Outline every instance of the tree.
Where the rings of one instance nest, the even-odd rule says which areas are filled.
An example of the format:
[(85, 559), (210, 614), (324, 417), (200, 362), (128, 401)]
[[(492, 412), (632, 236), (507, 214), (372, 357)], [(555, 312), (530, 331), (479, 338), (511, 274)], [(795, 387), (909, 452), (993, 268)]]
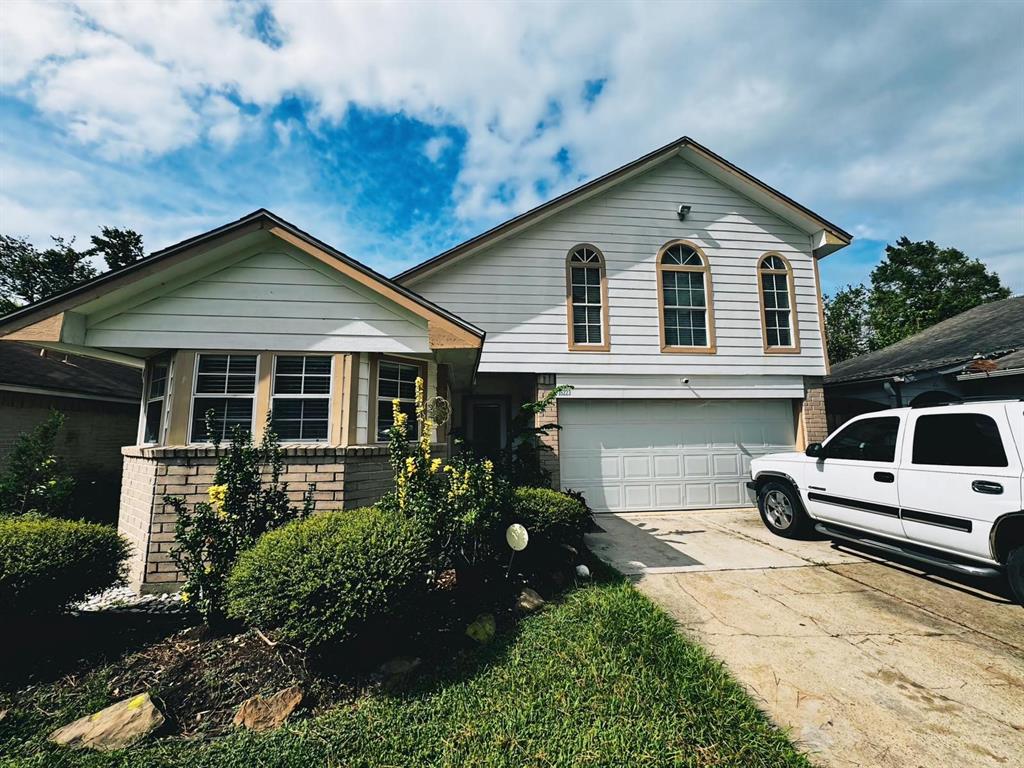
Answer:
[(979, 260), (970, 258), (956, 248), (939, 248), (933, 241), (913, 242), (904, 236), (894, 245), (887, 245), (885, 258), (871, 273), (871, 289), (868, 301), (868, 317), (872, 333), (870, 341), (872, 350), (888, 346), (935, 324), (984, 303), (1009, 297), (1012, 291), (1002, 285), (998, 275), (988, 271)]
[(824, 296), (824, 309), (827, 343), (830, 363), (835, 364), (868, 352), (870, 347), (870, 331), (867, 314), (868, 300), (868, 290), (862, 285), (848, 285), (831, 296)]
[(60, 515), (66, 511), (75, 482), (56, 453), (56, 439), (64, 423), (64, 415), (52, 409), (47, 418), (30, 431), (20, 435), (13, 446), (0, 473), (0, 516), (35, 512), (48, 515)]
[(34, 302), (65, 291), (77, 284), (95, 276), (96, 270), (88, 260), (88, 254), (75, 250), (73, 242), (54, 235), (51, 247), (41, 251), (23, 238), (1, 235), (0, 240), (0, 311), (9, 312), (21, 305)]
[(95, 276), (97, 271), (90, 259), (101, 255), (110, 269), (119, 269), (144, 257), (142, 236), (133, 230), (113, 227), (101, 227), (99, 234), (91, 237), (92, 247), (79, 251), (74, 246), (74, 239), (51, 235), (52, 245), (44, 250), (39, 250), (25, 238), (0, 234), (0, 315), (10, 312), (25, 304), (29, 304), (63, 292)]
[(88, 250), (90, 255), (98, 255), (103, 257), (109, 269), (113, 270), (121, 268), (135, 262), (144, 257), (142, 236), (133, 230), (114, 227), (101, 227), (100, 234), (91, 236), (92, 248)]
[(34, 302), (42, 297), (42, 291), (38, 252), (26, 239), (0, 234), (0, 313), (5, 314), (12, 311), (22, 304)]

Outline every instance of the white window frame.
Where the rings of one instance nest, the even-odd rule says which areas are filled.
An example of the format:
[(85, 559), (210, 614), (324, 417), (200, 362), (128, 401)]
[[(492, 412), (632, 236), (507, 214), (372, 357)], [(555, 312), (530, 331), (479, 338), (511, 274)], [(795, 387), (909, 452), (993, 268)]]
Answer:
[[(189, 415), (187, 427), (187, 437), (189, 445), (204, 446), (213, 446), (213, 441), (192, 441), (192, 434), (194, 419), (194, 411), (197, 398), (236, 398), (240, 399), (251, 398), (253, 404), (250, 425), (250, 434), (256, 436), (255, 428), (257, 416), (257, 399), (263, 355), (256, 352), (205, 350), (195, 352), (189, 408)], [(252, 394), (233, 393), (215, 394), (205, 393), (197, 394), (196, 390), (198, 383), (200, 357), (204, 355), (213, 356), (221, 355), (234, 356), (254, 356), (256, 360), (254, 387)], [(227, 435), (223, 439), (231, 439)]]
[[(169, 426), (169, 415), (173, 378), (174, 362), (173, 358), (156, 358), (151, 361), (147, 361), (145, 373), (143, 380), (143, 389), (141, 401), (141, 407), (137, 437), (137, 446), (153, 446), (165, 444)], [(160, 429), (156, 441), (145, 441), (149, 404), (158, 400), (163, 400)], [(164, 394), (160, 397), (150, 397), (149, 392), (152, 380), (152, 366), (166, 363), (167, 371), (165, 381)]]
[[(375, 398), (371, 406), (373, 410), (373, 429), (372, 442), (379, 444), (387, 442), (386, 437), (382, 439), (379, 435), (380, 420), (379, 415), (379, 405), (382, 400), (391, 404), (394, 399), (380, 395), (381, 365), (385, 363), (393, 363), (417, 368), (417, 376), (424, 379), (424, 395), (426, 399), (427, 375), (429, 371), (429, 367), (426, 361), (412, 358), (406, 358), (390, 355), (378, 357), (376, 368), (376, 381), (372, 382)], [(415, 399), (397, 398), (403, 402), (410, 402), (415, 403)], [(417, 434), (415, 438), (409, 440), (418, 440), (421, 436)], [(410, 418), (415, 421), (415, 415)]]
[[(281, 444), (330, 444), (333, 426), (333, 406), (335, 394), (335, 358), (333, 354), (299, 352), (295, 353), (273, 353), (273, 360), (271, 372), (269, 406), (272, 418), (274, 399), (321, 399), (326, 398), (328, 407), (327, 434), (323, 440), (309, 439), (281, 440)], [(274, 394), (277, 372), (277, 362), (279, 357), (326, 357), (330, 360), (329, 389), (328, 393), (319, 395), (301, 394)], [(304, 378), (306, 370), (299, 378)]]
[[(796, 301), (794, 279), (792, 266), (788, 260), (780, 254), (773, 252), (765, 253), (759, 260), (757, 267), (757, 284), (759, 296), (763, 344), (765, 354), (795, 353), (799, 352), (800, 346), (796, 310)], [(787, 312), (788, 326), (768, 325), (768, 312)], [(789, 333), (789, 344), (770, 344), (769, 331), (773, 330), (777, 332), (785, 329)], [(773, 275), (773, 289), (769, 292), (764, 287), (764, 275)], [(785, 310), (778, 307), (777, 296), (785, 294), (788, 306)], [(768, 307), (767, 297), (768, 292), (776, 296), (776, 307)], [(781, 268), (769, 266), (768, 260), (775, 258), (784, 266)], [(784, 291), (779, 290), (776, 284), (781, 277), (784, 284)]]

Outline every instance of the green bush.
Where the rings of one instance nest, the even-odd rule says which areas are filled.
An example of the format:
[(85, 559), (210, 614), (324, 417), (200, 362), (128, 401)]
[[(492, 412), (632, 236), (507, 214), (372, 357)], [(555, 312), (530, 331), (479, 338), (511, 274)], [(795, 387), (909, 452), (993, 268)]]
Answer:
[(576, 543), (587, 529), (590, 522), (590, 513), (586, 505), (577, 498), (548, 488), (519, 487), (515, 489), (514, 520), (525, 526), (532, 539), (548, 544)]
[(0, 519), (0, 613), (26, 613), (58, 610), (91, 594), (124, 582), (129, 546), (114, 528), (98, 524), (32, 516)]
[(420, 525), (398, 513), (372, 508), (324, 513), (286, 525), (263, 535), (255, 546), (241, 554), (227, 581), (227, 614), (259, 629), (277, 629), (285, 639), (307, 646), (351, 637), (369, 623), (385, 618), (403, 606), (417, 586), (423, 585), (429, 545)]
[(13, 446), (0, 473), (0, 514), (13, 515), (32, 512), (58, 516), (66, 512), (75, 483), (73, 478), (67, 472), (63, 462), (56, 454), (56, 439), (64, 423), (65, 417), (59, 412), (52, 409), (46, 419), (30, 431), (20, 434)]

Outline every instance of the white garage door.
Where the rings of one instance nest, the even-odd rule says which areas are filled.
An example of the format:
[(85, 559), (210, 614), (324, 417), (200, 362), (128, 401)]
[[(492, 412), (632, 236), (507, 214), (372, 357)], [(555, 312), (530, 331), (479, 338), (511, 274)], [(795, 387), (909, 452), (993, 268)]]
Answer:
[(751, 497), (745, 484), (749, 477), (749, 459), (768, 453), (794, 449), (794, 416), (790, 400), (581, 400), (563, 399), (559, 401), (561, 487), (583, 491), (594, 511), (633, 511), (736, 506), (750, 503)]

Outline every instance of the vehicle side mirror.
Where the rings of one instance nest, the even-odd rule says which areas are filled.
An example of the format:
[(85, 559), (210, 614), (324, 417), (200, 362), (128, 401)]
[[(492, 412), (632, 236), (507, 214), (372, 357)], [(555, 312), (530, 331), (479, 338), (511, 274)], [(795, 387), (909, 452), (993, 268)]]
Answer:
[(805, 456), (824, 459), (825, 457), (825, 452), (821, 443), (814, 442), (808, 445), (805, 450)]

